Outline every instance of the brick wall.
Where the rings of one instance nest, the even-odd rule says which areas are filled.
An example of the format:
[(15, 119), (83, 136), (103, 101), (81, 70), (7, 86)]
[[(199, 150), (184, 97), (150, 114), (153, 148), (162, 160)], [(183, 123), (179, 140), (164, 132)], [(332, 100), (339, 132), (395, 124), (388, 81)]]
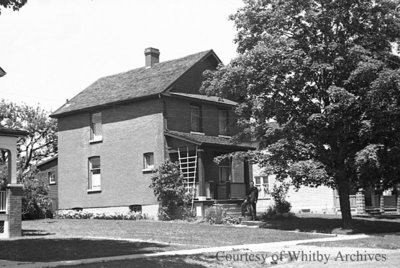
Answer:
[[(184, 132), (191, 132), (191, 114), (190, 107), (192, 103), (201, 107), (202, 119), (202, 132), (206, 135), (214, 136), (218, 136), (219, 132), (218, 111), (220, 109), (230, 109), (229, 107), (221, 105), (203, 102), (194, 99), (192, 100), (182, 99), (173, 97), (169, 97), (165, 99), (165, 107), (166, 125), (169, 130), (174, 130)], [(236, 117), (232, 109), (229, 113), (229, 134), (233, 135), (236, 131), (235, 123)]]
[[(75, 207), (82, 207), (86, 208), (95, 207), (127, 206), (134, 204), (156, 204), (157, 202), (152, 191), (149, 187), (151, 174), (143, 172), (143, 154), (147, 152), (154, 152), (155, 167), (164, 161), (164, 145), (162, 103), (161, 99), (150, 99), (148, 100), (102, 109), (102, 118), (103, 142), (89, 144), (90, 130), (90, 113), (85, 113), (59, 118), (59, 184), (59, 209), (67, 209)], [(88, 193), (88, 158), (93, 156), (100, 156), (101, 168), (101, 192)]]
[(22, 207), (22, 189), (23, 191), (22, 185), (17, 185), (13, 184), (8, 187), (7, 192), (8, 192), (7, 197), (7, 213), (9, 216), (8, 229), (9, 227), (9, 237), (16, 237), (21, 236), (21, 226), (22, 216), (21, 218), (22, 211), (21, 213)]

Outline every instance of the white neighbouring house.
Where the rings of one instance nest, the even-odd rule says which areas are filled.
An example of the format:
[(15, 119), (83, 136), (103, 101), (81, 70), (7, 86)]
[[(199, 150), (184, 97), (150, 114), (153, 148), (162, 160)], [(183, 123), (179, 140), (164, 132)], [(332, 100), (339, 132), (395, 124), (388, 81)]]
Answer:
[[(324, 186), (320, 186), (316, 188), (303, 186), (298, 190), (291, 186), (288, 192), (287, 199), (292, 205), (291, 211), (297, 214), (300, 213), (327, 214), (336, 214), (338, 211), (338, 197), (336, 191), (331, 188)], [(257, 204), (257, 212), (260, 213), (264, 212), (269, 206), (273, 205), (273, 200), (271, 194), (274, 184), (278, 183), (275, 175), (266, 175), (258, 165), (253, 165), (253, 180), (256, 186), (259, 190), (259, 198)]]

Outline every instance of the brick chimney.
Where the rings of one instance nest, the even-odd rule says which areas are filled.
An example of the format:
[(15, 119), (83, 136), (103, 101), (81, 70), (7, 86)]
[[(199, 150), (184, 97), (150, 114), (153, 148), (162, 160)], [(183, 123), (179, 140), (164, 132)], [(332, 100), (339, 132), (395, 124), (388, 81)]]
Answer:
[(158, 49), (150, 47), (148, 48), (146, 48), (144, 52), (145, 56), (145, 66), (146, 68), (150, 68), (155, 64), (159, 63), (159, 57), (160, 53)]

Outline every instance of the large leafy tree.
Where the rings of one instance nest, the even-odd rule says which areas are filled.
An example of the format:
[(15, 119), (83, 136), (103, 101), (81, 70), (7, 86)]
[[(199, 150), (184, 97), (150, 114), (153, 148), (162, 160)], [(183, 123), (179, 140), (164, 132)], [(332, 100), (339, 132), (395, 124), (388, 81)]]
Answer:
[[(282, 180), (290, 178), (295, 186), (305, 185), (312, 186), (327, 185), (338, 189), (344, 228), (351, 227), (349, 195), (355, 188), (378, 183), (390, 188), (400, 176), (400, 58), (393, 50), (393, 44), (399, 41), (400, 33), (399, 1), (376, 0), (245, 0), (245, 6), (231, 16), (238, 31), (235, 41), (240, 55), (226, 66), (220, 66), (216, 72), (206, 72), (202, 90), (208, 94), (217, 95), (235, 99), (240, 103), (235, 110), (239, 117), (238, 124), (242, 127), (241, 138), (250, 136), (260, 141), (260, 150), (247, 155), (262, 166), (268, 168)], [(260, 153), (261, 149), (269, 153)]]
[[(27, 131), (29, 135), (19, 138), (17, 143), (18, 161), (18, 167), (21, 172), (28, 170), (31, 166), (46, 157), (54, 155), (57, 151), (57, 124), (56, 120), (49, 118), (48, 113), (39, 106), (35, 107), (24, 104), (18, 104), (2, 100), (0, 102), (0, 125), (4, 127), (11, 128), (23, 129)], [(0, 156), (0, 161), (5, 161), (5, 153), (3, 152)]]
[(27, 0), (0, 0), (0, 15), (1, 13), (1, 8), (11, 8), (15, 11), (18, 11), (21, 7), (27, 3)]

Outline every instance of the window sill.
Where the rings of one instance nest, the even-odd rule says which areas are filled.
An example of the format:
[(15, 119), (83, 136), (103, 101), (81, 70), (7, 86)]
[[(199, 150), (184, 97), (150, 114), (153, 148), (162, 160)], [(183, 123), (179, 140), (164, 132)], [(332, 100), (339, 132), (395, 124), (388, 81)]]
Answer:
[(142, 172), (145, 173), (150, 173), (154, 172), (155, 169), (153, 168), (145, 168), (147, 169), (142, 169)]
[(227, 135), (223, 135), (219, 134), (218, 137), (222, 138), (231, 139), (232, 137)]
[(89, 189), (88, 188), (87, 193), (97, 193), (101, 192), (101, 189)]
[(99, 139), (91, 140), (90, 139), (89, 144), (101, 143), (103, 140), (102, 138), (97, 138)]
[(56, 182), (49, 182), (49, 185), (56, 185)]
[(205, 135), (205, 133), (201, 132), (190, 131), (190, 134), (203, 135)]

